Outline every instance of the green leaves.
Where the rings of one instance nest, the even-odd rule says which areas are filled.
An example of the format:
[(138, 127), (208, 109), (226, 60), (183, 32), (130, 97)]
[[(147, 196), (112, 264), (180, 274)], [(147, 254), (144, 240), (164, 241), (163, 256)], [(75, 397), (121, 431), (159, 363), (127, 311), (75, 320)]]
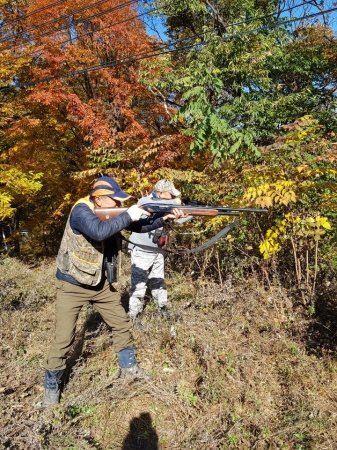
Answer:
[(179, 76), (172, 82), (172, 89), (181, 92), (182, 105), (178, 109), (176, 120), (183, 122), (186, 128), (183, 133), (193, 138), (195, 142), (191, 146), (192, 154), (203, 154), (210, 151), (214, 156), (215, 163), (233, 157), (246, 161), (255, 162), (261, 155), (257, 147), (263, 144), (273, 136), (283, 134), (281, 125), (294, 122), (297, 118), (309, 114), (323, 118), (327, 127), (336, 124), (332, 112), (335, 108), (334, 92), (336, 88), (336, 81), (333, 76), (336, 51), (332, 36), (330, 41), (321, 36), (329, 31), (318, 26), (300, 26), (293, 32), (284, 22), (285, 18), (279, 15), (279, 9), (285, 6), (279, 2), (252, 2), (248, 0), (237, 2), (217, 1), (205, 10), (203, 1), (194, 0), (193, 4), (169, 1), (165, 7), (165, 13), (185, 14), (186, 22), (170, 18), (168, 34), (191, 42), (192, 47), (181, 49), (177, 61)]

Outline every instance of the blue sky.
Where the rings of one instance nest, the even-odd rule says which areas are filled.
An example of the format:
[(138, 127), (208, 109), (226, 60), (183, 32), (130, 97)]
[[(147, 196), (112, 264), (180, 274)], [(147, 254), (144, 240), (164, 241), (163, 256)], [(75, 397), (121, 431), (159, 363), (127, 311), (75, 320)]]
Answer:
[[(144, 21), (146, 25), (147, 29), (149, 35), (153, 35), (162, 39), (163, 40), (167, 39), (165, 32), (164, 20), (156, 17), (150, 16), (144, 16)], [(293, 9), (292, 12), (286, 12), (283, 16), (287, 18), (291, 17), (302, 17), (302, 16), (319, 12), (319, 9), (315, 6), (311, 5), (310, 7), (306, 7), (305, 11), (302, 6)], [(331, 12), (328, 17), (328, 23), (330, 27), (334, 30), (335, 34), (337, 33), (337, 11)], [(336, 4), (332, 0), (328, 0), (325, 5), (325, 10), (333, 8)], [(322, 16), (318, 16), (315, 18), (310, 19), (322, 22)], [(298, 4), (304, 3), (299, 1)]]

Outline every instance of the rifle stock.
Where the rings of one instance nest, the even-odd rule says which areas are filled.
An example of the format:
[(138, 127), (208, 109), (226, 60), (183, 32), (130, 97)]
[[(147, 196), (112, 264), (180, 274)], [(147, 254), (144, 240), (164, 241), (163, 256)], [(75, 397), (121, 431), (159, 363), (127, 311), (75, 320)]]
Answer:
[(116, 217), (124, 212), (126, 212), (128, 208), (124, 207), (120, 208), (95, 208), (94, 212), (97, 217), (103, 221), (106, 221), (112, 218)]

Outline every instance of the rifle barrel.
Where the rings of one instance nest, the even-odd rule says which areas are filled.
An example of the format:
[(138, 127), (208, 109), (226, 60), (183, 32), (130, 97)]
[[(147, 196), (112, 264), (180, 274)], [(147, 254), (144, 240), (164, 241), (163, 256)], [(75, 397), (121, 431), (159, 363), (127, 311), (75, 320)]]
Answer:
[[(174, 208), (180, 209), (184, 210), (185, 208), (187, 213), (191, 210), (192, 211), (196, 211), (196, 213), (191, 213), (191, 215), (213, 215), (211, 214), (201, 214), (201, 212), (211, 211), (225, 212), (256, 212), (260, 213), (269, 211), (267, 209), (249, 208), (224, 207), (220, 206), (204, 205), (205, 206), (199, 205), (166, 205), (153, 203), (143, 204), (142, 206), (146, 211), (151, 212), (166, 212)], [(200, 211), (200, 213), (197, 212)]]
[(192, 206), (207, 207), (220, 209), (226, 211), (250, 212), (259, 212), (257, 213), (263, 212), (267, 212), (268, 210), (267, 209), (249, 208), (247, 208), (225, 207), (216, 205), (209, 205), (206, 203), (204, 203), (187, 197), (182, 199), (184, 205), (188, 206)]
[(257, 212), (259, 213), (266, 212), (269, 210), (265, 209), (251, 208), (247, 208), (223, 207), (218, 207), (216, 208), (220, 211), (227, 211), (244, 212)]

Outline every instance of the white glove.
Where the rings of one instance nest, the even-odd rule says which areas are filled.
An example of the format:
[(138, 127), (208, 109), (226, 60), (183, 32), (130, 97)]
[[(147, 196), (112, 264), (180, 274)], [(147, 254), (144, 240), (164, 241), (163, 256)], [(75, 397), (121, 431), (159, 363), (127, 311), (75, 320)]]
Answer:
[(136, 205), (132, 205), (126, 212), (128, 213), (132, 220), (133, 221), (137, 221), (144, 215), (148, 215), (150, 214), (140, 208)]

